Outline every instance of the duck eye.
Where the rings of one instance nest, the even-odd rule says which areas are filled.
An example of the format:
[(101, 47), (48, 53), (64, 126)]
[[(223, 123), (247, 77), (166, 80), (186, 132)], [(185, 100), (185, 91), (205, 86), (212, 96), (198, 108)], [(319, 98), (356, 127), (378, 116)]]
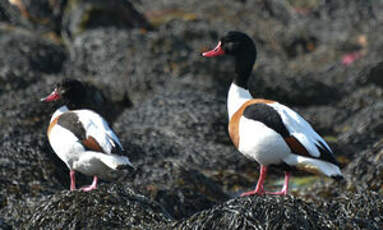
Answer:
[(229, 52), (234, 53), (240, 48), (238, 47), (240, 47), (238, 42), (231, 42), (226, 44), (226, 48)]
[(62, 88), (60, 90), (60, 94), (65, 94), (67, 90)]

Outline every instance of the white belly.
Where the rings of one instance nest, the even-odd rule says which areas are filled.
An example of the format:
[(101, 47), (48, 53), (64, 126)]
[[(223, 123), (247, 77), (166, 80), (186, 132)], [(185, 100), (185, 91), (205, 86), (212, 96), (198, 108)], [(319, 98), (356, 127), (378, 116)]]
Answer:
[(251, 120), (241, 116), (239, 123), (239, 146), (238, 150), (247, 157), (251, 159), (255, 160), (259, 163), (266, 166), (272, 164), (278, 164), (282, 163), (283, 159), (289, 155), (290, 149), (284, 140), (281, 135), (276, 132), (262, 123), (257, 121)]
[(78, 141), (78, 139), (73, 133), (57, 124), (51, 130), (49, 136), (49, 141), (52, 148), (59, 158), (64, 161), (68, 168), (73, 169), (73, 162), (77, 160), (79, 156), (79, 152), (85, 151), (84, 147)]

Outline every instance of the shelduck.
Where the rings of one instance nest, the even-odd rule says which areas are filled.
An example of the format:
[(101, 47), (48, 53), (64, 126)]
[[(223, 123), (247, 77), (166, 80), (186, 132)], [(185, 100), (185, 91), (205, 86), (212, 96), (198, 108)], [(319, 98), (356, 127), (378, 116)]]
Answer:
[[(321, 174), (338, 179), (343, 178), (338, 162), (334, 157), (333, 152), (325, 141), (311, 126), (308, 122), (297, 113), (288, 107), (272, 100), (252, 98), (248, 88), (248, 82), (257, 54), (256, 46), (252, 39), (247, 35), (241, 32), (228, 32), (228, 33), (220, 39), (217, 46), (212, 50), (202, 53), (203, 57), (213, 57), (223, 55), (227, 55), (234, 56), (235, 62), (235, 74), (228, 93), (227, 105), (229, 120), (229, 134), (232, 141), (236, 148), (245, 156), (252, 160), (256, 160), (261, 165), (260, 170), (260, 175), (256, 187), (253, 191), (243, 193), (241, 196), (245, 196), (257, 194), (261, 195), (265, 193), (281, 195), (286, 195), (288, 191), (290, 172), (293, 170), (304, 170), (309, 172)], [(275, 166), (282, 168), (285, 172), (284, 184), (282, 190), (278, 192), (265, 192), (263, 187), (268, 167)]]
[(128, 168), (133, 168), (132, 164), (126, 156), (122, 156), (123, 148), (118, 138), (103, 117), (91, 110), (87, 109), (86, 98), (87, 89), (82, 82), (72, 79), (66, 79), (59, 83), (51, 94), (40, 100), (45, 102), (49, 102), (58, 100), (62, 102), (62, 106), (55, 111), (51, 118), (47, 133), (50, 144), (56, 154), (66, 165), (70, 170), (70, 190), (76, 190), (75, 179), (75, 170), (86, 175), (93, 176), (93, 181), (91, 185), (81, 188), (82, 191), (90, 191), (97, 188), (98, 177), (105, 179), (111, 179), (115, 177), (116, 173), (112, 171)]

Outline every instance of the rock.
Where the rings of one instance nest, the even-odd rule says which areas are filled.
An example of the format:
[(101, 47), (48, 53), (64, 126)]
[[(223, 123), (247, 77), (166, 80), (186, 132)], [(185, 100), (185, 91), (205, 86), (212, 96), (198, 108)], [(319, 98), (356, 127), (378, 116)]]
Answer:
[(61, 29), (62, 16), (67, 2), (66, 0), (48, 1), (35, 1), (31, 0), (15, 1), (11, 1), (5, 0), (0, 3), (0, 9), (2, 6), (5, 10), (5, 14), (11, 24), (33, 30), (43, 33), (49, 31), (59, 34)]
[(1, 195), (0, 198), (0, 209), (1, 209), (6, 206), (6, 197)]
[(227, 134), (227, 119), (225, 102), (223, 98), (217, 98), (213, 96), (182, 85), (182, 83), (175, 83), (171, 88), (172, 90), (165, 89), (157, 91), (156, 95), (150, 101), (149, 99), (133, 109), (124, 111), (115, 123), (115, 130), (119, 133), (121, 133), (120, 138), (125, 141), (128, 145), (141, 146), (143, 153), (139, 156), (132, 156), (132, 160), (143, 161), (147, 164), (168, 158), (173, 158), (178, 159), (191, 166), (196, 166), (207, 169), (227, 169), (227, 167), (238, 167), (242, 162), (238, 154), (233, 153), (234, 149)]
[[(306, 106), (311, 105), (322, 105), (331, 103), (334, 100), (338, 100), (340, 97), (336, 89), (316, 80), (314, 80), (307, 76), (295, 77), (286, 77), (282, 74), (270, 73), (264, 74), (261, 70), (255, 73), (249, 82), (249, 87), (254, 97), (266, 98), (278, 101), (289, 106), (294, 105)], [(326, 97), (321, 96), (326, 94)]]
[[(336, 106), (326, 105), (321, 106), (317, 105), (312, 106), (302, 107), (293, 107), (295, 110), (297, 112), (311, 124), (311, 125), (321, 136), (326, 138), (327, 135), (333, 135), (337, 133), (336, 127), (334, 127), (334, 124), (339, 124), (345, 121), (349, 117), (349, 113), (347, 110), (335, 107)], [(328, 141), (330, 140), (325, 140)]]
[[(46, 134), (46, 131), (53, 108), (43, 105), (39, 99), (43, 96), (42, 92), (46, 90), (46, 85), (44, 81), (44, 76), (40, 76), (40, 81), (37, 83), (30, 82), (23, 90), (17, 89), (10, 90), (0, 96), (0, 101), (2, 102), (4, 110), (0, 116), (0, 126), (3, 128), (0, 136), (0, 145), (2, 150), (0, 153), (0, 176), (2, 179), (2, 185), (0, 188), (0, 194), (7, 194), (8, 201), (10, 202), (14, 199), (30, 195), (37, 196), (41, 193), (48, 194), (57, 189), (63, 189), (59, 182), (53, 175), (55, 170), (61, 171), (60, 167), (56, 168), (54, 162), (50, 160), (55, 155), (49, 151)], [(68, 175), (65, 175), (67, 181)]]
[(17, 7), (16, 6), (12, 6), (9, 1), (0, 1), (0, 21), (8, 23), (12, 21), (13, 22), (14, 22), (21, 19), (18, 19), (16, 18), (20, 16), (20, 13)]
[[(11, 137), (14, 140), (6, 139), (2, 139), (2, 148), (5, 152), (1, 152), (1, 162), (2, 166), (0, 172), (3, 178), (0, 193), (10, 199), (18, 199), (27, 194), (32, 196), (36, 196), (40, 194), (48, 194), (57, 189), (64, 189), (64, 187), (59, 184), (64, 183), (68, 180), (68, 174), (62, 175), (62, 177), (58, 176), (65, 172), (59, 167), (55, 167), (53, 161), (50, 160), (51, 157), (43, 151), (45, 137), (39, 135), (35, 137), (31, 135), (26, 135), (22, 138)], [(53, 176), (56, 170), (57, 175), (57, 179)], [(11, 172), (18, 172), (16, 173), (9, 173)]]
[[(125, 100), (131, 97), (134, 103), (136, 97), (132, 92), (139, 92), (148, 90), (151, 86), (151, 82), (155, 81), (153, 73), (146, 75), (148, 72), (144, 66), (140, 66), (139, 62), (143, 62), (145, 52), (147, 43), (147, 39), (137, 31), (130, 32), (113, 28), (101, 28), (83, 32), (75, 37), (71, 49), (72, 54), (70, 59), (65, 66), (65, 74), (73, 78), (82, 79), (92, 83), (98, 87), (104, 89), (106, 95), (110, 100), (119, 101)], [(137, 52), (143, 53), (139, 56)], [(146, 62), (150, 62), (150, 58)]]
[(365, 84), (373, 84), (383, 87), (383, 77), (382, 79), (383, 71), (383, 62), (381, 62), (379, 63), (368, 67), (361, 73), (363, 73), (360, 80), (359, 79), (360, 83)]
[[(241, 163), (247, 160), (240, 161), (235, 159), (241, 158), (239, 154), (234, 153), (226, 132), (226, 120), (225, 107), (222, 101), (211, 96), (191, 89), (177, 90), (183, 88), (178, 85), (183, 83), (172, 83), (174, 86), (172, 91), (165, 90), (157, 90), (157, 96), (143, 102), (140, 106), (125, 110), (115, 122), (115, 129), (117, 133), (121, 133), (120, 138), (126, 145), (127, 153), (140, 153), (138, 154), (128, 154), (129, 158), (134, 162), (138, 169), (133, 182), (140, 190), (144, 194), (159, 202), (177, 219), (183, 218), (203, 209), (209, 208), (228, 197), (211, 175), (228, 169), (227, 164), (231, 167), (241, 167)], [(208, 169), (209, 173), (202, 173), (200, 169)], [(202, 140), (205, 145), (198, 145)], [(227, 162), (239, 162), (237, 164)]]
[(66, 58), (66, 52), (63, 47), (52, 42), (46, 39), (43, 39), (30, 32), (22, 30), (5, 27), (0, 27), (0, 46), (2, 51), (0, 58), (0, 93), (5, 90), (9, 90), (24, 89), (29, 85), (39, 80), (41, 74), (52, 74), (60, 72), (63, 64)]
[(371, 191), (383, 192), (383, 143), (382, 139), (374, 144), (371, 149), (364, 150), (349, 164), (345, 170), (346, 175), (350, 175), (349, 176), (351, 190), (359, 190), (360, 192), (367, 191)]
[[(11, 198), (7, 200), (7, 206), (0, 210), (0, 214), (8, 225), (14, 228), (20, 228), (21, 224), (27, 220), (33, 213), (32, 212), (33, 208), (38, 204), (41, 198), (41, 195), (39, 198), (37, 197), (32, 198), (27, 196), (22, 196), (15, 199)], [(13, 190), (9, 192), (13, 195)]]
[(151, 27), (144, 17), (139, 13), (129, 1), (124, 1), (114, 0), (110, 1), (94, 0), (69, 0), (65, 12), (63, 20), (63, 30), (68, 38), (73, 38), (81, 33), (81, 32), (101, 27), (112, 27), (122, 29), (140, 28), (147, 29)]
[(123, 189), (121, 185), (108, 185), (99, 187), (98, 189), (91, 192), (85, 192), (77, 191), (73, 192), (67, 191), (60, 192), (43, 198), (32, 208), (31, 213), (32, 215), (25, 219), (21, 226), (28, 229), (45, 228), (57, 229), (62, 228), (70, 229), (85, 228), (96, 229), (101, 227), (110, 229), (121, 228), (153, 229), (162, 224), (170, 222), (173, 218), (159, 204), (148, 199), (130, 189)]
[(10, 230), (13, 229), (0, 218), (0, 229), (5, 230)]
[(327, 213), (320, 212), (315, 205), (307, 203), (298, 198), (291, 196), (280, 197), (276, 196), (250, 196), (252, 197), (236, 198), (216, 206), (211, 209), (200, 212), (184, 220), (174, 222), (169, 225), (169, 228), (175, 229), (253, 229), (293, 229), (299, 226), (305, 229), (330, 229), (336, 226), (330, 221)]
[[(189, 86), (195, 86), (202, 90), (218, 91), (223, 97), (226, 93), (226, 87), (223, 92), (222, 86), (227, 86), (227, 82), (223, 73), (218, 80), (214, 72), (221, 71), (215, 69), (214, 63), (205, 62), (200, 56), (198, 51), (201, 47), (199, 40), (208, 36), (204, 33), (209, 32), (206, 25), (192, 29), (181, 27), (174, 21), (165, 28), (160, 27), (158, 32), (143, 32), (139, 29), (123, 30), (109, 27), (92, 29), (84, 32), (75, 37), (71, 43), (71, 59), (64, 67), (66, 75), (90, 81), (97, 86), (107, 89), (106, 95), (113, 99), (120, 100), (127, 94), (133, 103), (141, 103), (147, 98), (153, 95), (153, 90), (160, 89), (171, 84), (173, 79), (179, 79)], [(174, 28), (175, 32), (170, 36), (168, 27)], [(207, 70), (212, 70), (213, 74)]]
[(374, 229), (379, 230), (383, 225), (383, 205), (381, 201), (383, 197), (382, 195), (368, 190), (365, 190), (359, 193), (352, 192), (348, 192), (336, 197), (332, 197), (328, 202), (318, 202), (320, 212), (328, 214), (329, 218), (334, 226), (340, 227), (342, 229)]
[(143, 167), (138, 169), (133, 182), (134, 186), (138, 188), (140, 192), (161, 204), (175, 219), (179, 219), (190, 216), (195, 213), (212, 207), (215, 205), (228, 199), (228, 195), (223, 192), (222, 189), (215, 181), (203, 174), (198, 170), (190, 168), (188, 165), (181, 164), (174, 160), (164, 160), (154, 164), (150, 167)]
[(341, 227), (343, 229), (365, 229), (380, 229), (383, 222), (383, 206), (380, 201), (383, 196), (373, 192), (365, 192), (363, 193), (347, 193), (332, 198), (329, 202), (320, 201), (317, 203), (306, 202), (298, 198), (291, 196), (282, 197), (269, 195), (263, 196), (255, 196), (233, 199), (207, 210), (197, 213), (190, 217), (183, 220), (173, 222), (169, 224), (169, 228), (186, 229), (287, 229), (299, 228), (306, 229), (332, 229)]
[(3, 5), (0, 4), (0, 20), (1, 22), (5, 22), (9, 21), (9, 19), (6, 13), (6, 11)]
[[(345, 120), (342, 124), (337, 127), (337, 130), (342, 131), (338, 137), (338, 141), (340, 144), (345, 146), (348, 145), (348, 147), (343, 150), (350, 158), (359, 156), (357, 153), (365, 149), (366, 147), (371, 145), (383, 137), (383, 102), (374, 102), (376, 103), (370, 101), (373, 105), (365, 107), (365, 108), (359, 111), (354, 113), (349, 119)], [(365, 99), (362, 97), (361, 101)]]
[(30, 0), (25, 0), (21, 1), (6, 1), (2, 1), (0, 5), (4, 12), (2, 17), (9, 20), (12, 24), (30, 29), (36, 29), (41, 32), (51, 31), (60, 36), (60, 32), (69, 37), (75, 36), (85, 30), (100, 27), (105, 27), (109, 26), (127, 29), (137, 27), (148, 29), (151, 27), (144, 17), (139, 13), (129, 1), (121, 1), (115, 0), (106, 2), (104, 1), (74, 0), (43, 1), (37, 2)]
[(364, 86), (360, 86), (355, 88), (353, 92), (349, 94), (337, 103), (337, 107), (340, 109), (347, 111), (350, 115), (351, 117), (351, 114), (356, 114), (362, 110), (375, 105), (375, 102), (381, 100), (383, 97), (383, 89), (375, 85), (368, 85)]

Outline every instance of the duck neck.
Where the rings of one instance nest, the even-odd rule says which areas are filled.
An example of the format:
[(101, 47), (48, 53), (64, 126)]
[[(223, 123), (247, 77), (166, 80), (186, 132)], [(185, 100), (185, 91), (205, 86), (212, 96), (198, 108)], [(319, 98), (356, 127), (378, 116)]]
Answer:
[(256, 50), (254, 46), (254, 44), (252, 44), (253, 46), (248, 48), (248, 50), (240, 52), (240, 55), (235, 56), (235, 76), (233, 80), (234, 83), (238, 86), (244, 89), (248, 89), (248, 83), (256, 58)]
[(251, 99), (252, 99), (252, 97), (248, 89), (237, 85), (234, 81), (231, 85), (229, 90), (227, 103), (229, 120), (230, 120), (236, 111), (247, 101)]
[(252, 97), (248, 89), (248, 83), (256, 57), (256, 53), (255, 48), (247, 50), (249, 52), (242, 52), (241, 56), (237, 56), (235, 59), (235, 72), (236, 76), (234, 78), (229, 90), (228, 97), (228, 109), (229, 121), (234, 114), (244, 103), (252, 98)]

